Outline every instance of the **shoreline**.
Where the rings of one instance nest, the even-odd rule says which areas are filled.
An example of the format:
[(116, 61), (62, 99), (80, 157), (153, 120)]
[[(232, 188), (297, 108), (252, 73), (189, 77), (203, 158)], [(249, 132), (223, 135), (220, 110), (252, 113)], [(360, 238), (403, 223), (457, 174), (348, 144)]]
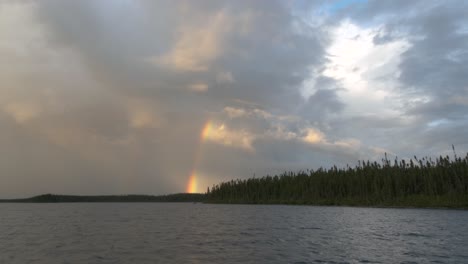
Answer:
[[(361, 205), (357, 204), (353, 205), (349, 204), (310, 204), (288, 203), (247, 203), (225, 202), (192, 201), (181, 201), (169, 200), (165, 201), (133, 200), (90, 200), (88, 199), (72, 201), (39, 201), (29, 198), (25, 199), (0, 199), (0, 204), (63, 204), (102, 203), (106, 204), (117, 203), (124, 203), (128, 204), (137, 203), (184, 203), (201, 204), (224, 205), (260, 205), (283, 206), (301, 206), (324, 207), (338, 207), (361, 208), (390, 209), (419, 209), (442, 210), (459, 210), (463, 211), (468, 210), (468, 207), (462, 206), (431, 206), (399, 205)], [(83, 198), (87, 196), (79, 196)]]
[(448, 210), (468, 210), (468, 207), (448, 207), (450, 206), (445, 207), (441, 206), (442, 207), (420, 206), (393, 206), (375, 205), (377, 206), (369, 205), (348, 205), (344, 204), (338, 205), (316, 204), (305, 204), (283, 203), (233, 203), (211, 202), (203, 202), (203, 204), (209, 204), (232, 205), (273, 205), (296, 206), (303, 206), (326, 207), (341, 207), (360, 208), (364, 208), (387, 209), (425, 209)]

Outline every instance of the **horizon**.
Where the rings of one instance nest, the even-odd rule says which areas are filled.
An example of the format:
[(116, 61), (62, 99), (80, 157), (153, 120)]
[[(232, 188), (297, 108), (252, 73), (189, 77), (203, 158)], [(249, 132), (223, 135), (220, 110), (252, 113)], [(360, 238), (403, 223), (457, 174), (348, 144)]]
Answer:
[(181, 193), (206, 193), (206, 188), (224, 181), (279, 174), (286, 171), (353, 166), (360, 160), (380, 161), (386, 154), (390, 160), (397, 158), (453, 156), (452, 145), (461, 156), (468, 152), (468, 22), (466, 14), (468, 1), (394, 1), (350, 0), (328, 1), (134, 1), (59, 1), (0, 1), (0, 128), (0, 199), (24, 198), (42, 194), (75, 193), (86, 196), (104, 193), (111, 195), (131, 194), (162, 195)]

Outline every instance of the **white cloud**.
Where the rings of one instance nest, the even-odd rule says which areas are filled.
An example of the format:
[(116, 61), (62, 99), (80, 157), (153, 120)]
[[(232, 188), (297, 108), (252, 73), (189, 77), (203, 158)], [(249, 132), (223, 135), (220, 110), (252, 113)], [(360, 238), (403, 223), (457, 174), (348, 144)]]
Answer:
[[(329, 62), (325, 65), (325, 69), (322, 74), (325, 76), (338, 80), (341, 85), (344, 89), (338, 93), (342, 101), (346, 102), (347, 106), (347, 110), (345, 114), (356, 115), (372, 112), (388, 115), (399, 114), (395, 111), (399, 104), (397, 89), (399, 86), (398, 78), (400, 73), (398, 66), (401, 60), (401, 54), (411, 47), (407, 39), (401, 38), (381, 44), (376, 45), (373, 40), (378, 31), (379, 25), (368, 28), (361, 27), (349, 21), (343, 21), (332, 33), (332, 43), (327, 50)], [(321, 87), (314, 87), (315, 83), (314, 80), (320, 74), (312, 72), (311, 79), (306, 82), (303, 94), (311, 94), (311, 91)]]

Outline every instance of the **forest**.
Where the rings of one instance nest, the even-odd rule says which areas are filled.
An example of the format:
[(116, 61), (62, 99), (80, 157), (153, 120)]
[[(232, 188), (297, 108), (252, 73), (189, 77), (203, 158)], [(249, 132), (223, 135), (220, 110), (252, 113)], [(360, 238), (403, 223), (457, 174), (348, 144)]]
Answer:
[(380, 163), (368, 161), (358, 161), (357, 166), (341, 168), (336, 166), (326, 169), (309, 170), (293, 172), (285, 172), (280, 175), (266, 176), (259, 178), (239, 179), (221, 183), (208, 188), (207, 193), (182, 193), (156, 196), (150, 195), (117, 195), (85, 196), (46, 194), (23, 199), (0, 200), (0, 202), (43, 203), (104, 202), (193, 202), (247, 204), (283, 204), (306, 205), (335, 205), (389, 207), (425, 207), (468, 208), (468, 153), (463, 157), (458, 157), (454, 150), (454, 157), (446, 156), (440, 156), (434, 159), (426, 157), (419, 159), (415, 156), (408, 160), (388, 159), (386, 154)]
[(408, 160), (389, 160), (386, 153), (381, 162), (359, 161), (356, 166), (341, 168), (334, 166), (328, 169), (320, 168), (316, 170), (310, 170), (294, 172), (286, 172), (280, 175), (229, 181), (218, 184), (207, 190), (206, 201), (212, 203), (278, 204), (340, 205), (356, 206), (397, 207), (435, 207), (468, 208), (468, 154), (464, 157), (458, 157), (454, 151), (454, 157), (442, 156), (435, 159), (425, 157), (420, 159), (415, 156)]

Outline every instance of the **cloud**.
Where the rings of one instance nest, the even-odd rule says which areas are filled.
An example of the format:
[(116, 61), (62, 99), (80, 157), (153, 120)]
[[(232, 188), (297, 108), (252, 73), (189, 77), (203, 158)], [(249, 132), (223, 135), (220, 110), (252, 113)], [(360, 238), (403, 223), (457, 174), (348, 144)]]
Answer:
[[(223, 52), (223, 48), (228, 44), (224, 42), (224, 36), (232, 27), (227, 16), (223, 11), (219, 11), (207, 19), (206, 23), (196, 27), (189, 25), (184, 25), (182, 28), (178, 29), (179, 35), (177, 40), (173, 49), (166, 54), (158, 58), (153, 58), (151, 59), (154, 63), (166, 66), (182, 71), (206, 71), (214, 60)], [(190, 12), (185, 10), (181, 13), (188, 13)]]
[(232, 73), (228, 72), (219, 72), (216, 78), (217, 82), (222, 84), (225, 83), (233, 83), (234, 81), (234, 77), (233, 79)]
[(407, 39), (403, 37), (387, 41), (378, 45), (374, 43), (374, 38), (380, 34), (375, 32), (382, 26), (377, 25), (372, 28), (362, 28), (355, 24), (346, 20), (339, 25), (334, 32), (334, 40), (327, 50), (329, 55), (329, 60), (323, 73), (324, 76), (337, 80), (343, 89), (336, 92), (338, 99), (347, 102), (350, 110), (355, 113), (367, 113), (370, 109), (381, 112), (385, 114), (386, 109), (391, 108), (399, 103), (394, 97), (395, 91), (399, 86), (398, 79), (401, 73), (399, 66), (402, 54), (412, 46)]
[[(1, 24), (7, 29), (16, 24), (16, 31), (1, 31), (9, 42), (0, 49), (1, 56), (9, 56), (12, 65), (1, 67), (13, 73), (3, 80), (2, 102), (9, 115), (26, 124), (32, 140), (43, 141), (60, 151), (68, 152), (75, 158), (94, 165), (86, 165), (97, 189), (112, 193), (122, 189), (99, 184), (115, 177), (132, 183), (131, 177), (138, 177), (142, 182), (130, 184), (126, 192), (148, 190), (141, 185), (152, 181), (159, 182), (150, 193), (165, 193), (183, 189), (199, 147), (199, 134), (205, 120), (215, 113), (223, 110), (228, 103), (249, 101), (254, 105), (265, 104), (268, 108), (285, 105), (282, 98), (300, 99), (299, 94), (292, 87), (299, 86), (307, 72), (298, 74), (302, 67), (320, 62), (321, 52), (304, 54), (308, 48), (321, 46), (316, 38), (292, 32), (293, 17), (283, 3), (273, 2), (253, 4), (228, 2), (220, 3), (205, 2), (198, 5), (183, 1), (172, 4), (145, 2), (98, 3), (93, 1), (45, 1), (21, 5), (5, 5), (10, 10), (15, 9), (18, 14)], [(226, 124), (224, 129), (217, 127), (207, 141), (225, 147), (254, 151), (255, 129), (236, 127)], [(274, 45), (266, 48), (264, 43), (274, 38)], [(23, 47), (22, 53), (18, 52), (8, 55), (17, 47)], [(75, 10), (64, 17), (63, 10)], [(231, 171), (225, 175), (239, 175), (239, 172)], [(69, 164), (69, 170), (81, 171)], [(62, 176), (57, 172), (53, 176), (56, 180)], [(256, 110), (259, 116), (267, 111)], [(270, 91), (265, 94), (264, 87), (269, 87)], [(35, 81), (21, 83), (22, 79)]]
[(254, 151), (254, 148), (252, 146), (252, 141), (256, 138), (246, 131), (241, 130), (239, 131), (228, 129), (225, 124), (219, 124), (208, 123), (202, 132), (202, 136), (205, 140), (213, 142), (227, 146), (234, 147), (242, 148), (249, 151)]
[(208, 85), (204, 83), (196, 83), (189, 85), (189, 90), (196, 92), (206, 92), (208, 89)]
[(306, 130), (308, 131), (307, 132), (303, 139), (306, 142), (310, 144), (314, 144), (322, 142), (324, 139), (324, 135), (320, 131), (310, 128)]
[(33, 119), (39, 115), (41, 111), (40, 108), (32, 104), (16, 102), (10, 102), (4, 107), (4, 111), (9, 114), (14, 118), (16, 122), (20, 124), (24, 123)]
[[(453, 126), (453, 120), (462, 126), (456, 129), (461, 129), (467, 120), (465, 114), (468, 109), (461, 99), (453, 99), (466, 97), (466, 84), (468, 80), (465, 73), (468, 57), (462, 55), (467, 53), (468, 41), (468, 33), (463, 30), (468, 24), (465, 14), (468, 6), (464, 3), (450, 1), (442, 3), (437, 1), (420, 1), (408, 3), (397, 2), (392, 4), (374, 3), (367, 8), (370, 15), (372, 9), (378, 10), (377, 14), (396, 17), (392, 22), (386, 22), (385, 30), (378, 37), (385, 39), (400, 39), (405, 38), (410, 45), (401, 55), (397, 66), (400, 74), (396, 79), (398, 83), (398, 93), (402, 114), (416, 121), (408, 125), (402, 132), (402, 136), (415, 142), (412, 146), (416, 148), (426, 148), (433, 152), (436, 144), (441, 152), (456, 141), (463, 149), (467, 145), (455, 134), (449, 133), (447, 129)], [(374, 10), (371, 17), (374, 21), (377, 17)], [(445, 138), (441, 136), (440, 131), (444, 131)], [(439, 120), (451, 120), (443, 123)], [(427, 130), (426, 126), (433, 127)], [(412, 136), (406, 133), (414, 133)], [(433, 139), (433, 143), (428, 143)]]
[[(226, 107), (223, 111), (216, 119), (224, 124), (208, 131), (215, 131), (220, 134), (213, 138), (221, 142), (226, 139), (226, 135), (237, 135), (230, 137), (238, 139), (235, 145), (231, 139), (227, 145), (240, 146), (246, 146), (241, 139), (246, 140), (247, 138), (249, 143), (245, 149), (259, 148), (263, 148), (262, 142), (269, 142), (269, 144), (289, 144), (294, 145), (301, 144), (305, 146), (316, 147), (320, 148), (322, 152), (341, 150), (344, 151), (360, 151), (369, 152), (371, 148), (365, 150), (366, 147), (361, 145), (360, 140), (353, 138), (348, 138), (334, 139), (328, 138), (326, 134), (317, 127), (312, 124), (306, 119), (299, 116), (286, 116), (273, 114), (264, 110), (256, 109), (248, 109), (242, 108)], [(234, 134), (231, 129), (243, 128), (242, 133), (238, 132)], [(232, 131), (225, 130), (228, 125)], [(301, 154), (307, 155), (305, 152)]]
[[(465, 135), (467, 130), (467, 33), (466, 4), (453, 1), (355, 1), (351, 4), (336, 5), (320, 1), (308, 3), (301, 1), (184, 1), (64, 1), (46, 0), (33, 2), (1, 2), (0, 8), (0, 52), (0, 141), (9, 151), (0, 154), (1, 191), (4, 196), (23, 196), (46, 192), (77, 193), (166, 193), (182, 191), (195, 168), (201, 184), (208, 185), (227, 179), (277, 173), (289, 170), (353, 164), (359, 159), (379, 159), (384, 152), (403, 156), (439, 154), (455, 143), (460, 152), (468, 149)], [(202, 138), (208, 120), (211, 124)]]

